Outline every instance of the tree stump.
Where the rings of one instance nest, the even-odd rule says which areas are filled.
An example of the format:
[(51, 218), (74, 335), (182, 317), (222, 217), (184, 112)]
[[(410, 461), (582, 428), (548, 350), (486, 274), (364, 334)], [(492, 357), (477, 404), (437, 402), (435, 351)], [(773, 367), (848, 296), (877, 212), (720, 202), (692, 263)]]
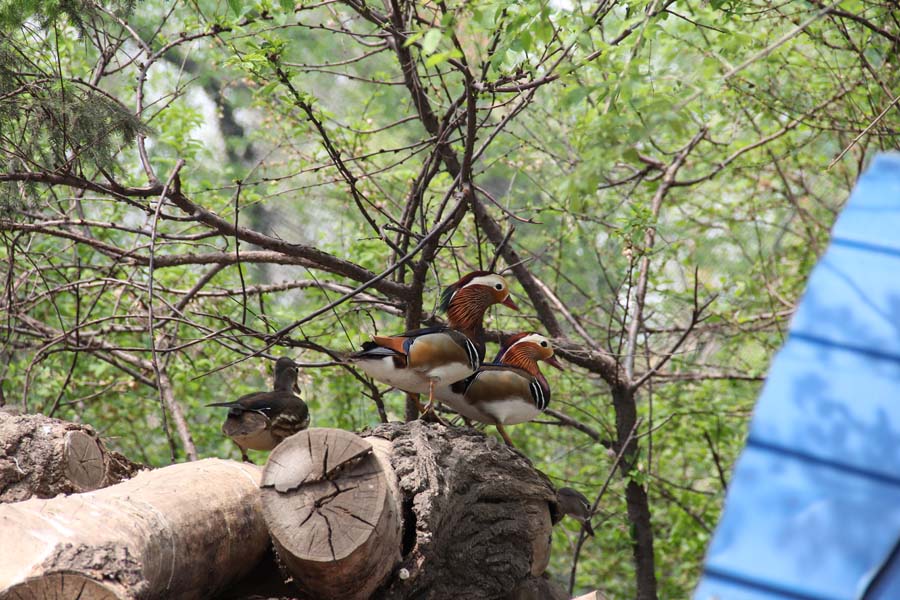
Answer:
[(521, 454), (475, 430), (417, 422), (385, 424), (356, 436), (346, 431), (313, 429), (288, 438), (271, 455), (263, 475), (262, 509), (282, 562), (303, 594), (311, 598), (451, 598), (476, 600), (507, 597), (525, 581), (543, 574), (549, 560), (551, 512), (555, 512), (556, 493), (547, 479)]
[(129, 478), (143, 466), (107, 449), (90, 426), (72, 423), (37, 415), (17, 415), (0, 410), (0, 502), (16, 502), (33, 498), (50, 498), (57, 495), (95, 490)]
[(280, 559), (303, 591), (316, 598), (366, 599), (370, 597), (400, 559), (401, 535), (401, 504), (396, 479), (389, 462), (390, 444), (380, 439), (366, 440), (348, 431), (321, 428), (303, 431), (285, 440), (271, 454), (262, 476), (262, 500), (263, 514)]
[(0, 506), (0, 599), (78, 598), (85, 600), (127, 599), (132, 600), (194, 598), (209, 597), (250, 572), (265, 554), (269, 540), (259, 507), (259, 467), (214, 458), (142, 472), (130, 480), (98, 491), (43, 500), (35, 499)]

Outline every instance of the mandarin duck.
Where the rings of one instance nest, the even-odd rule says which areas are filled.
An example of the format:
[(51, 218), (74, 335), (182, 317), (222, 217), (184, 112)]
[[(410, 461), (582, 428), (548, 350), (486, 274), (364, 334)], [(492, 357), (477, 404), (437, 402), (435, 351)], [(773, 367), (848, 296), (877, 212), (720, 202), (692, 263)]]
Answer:
[(260, 450), (272, 450), (287, 437), (307, 428), (310, 422), (308, 407), (293, 391), (299, 392), (297, 385), (298, 365), (289, 357), (281, 357), (276, 361), (273, 391), (252, 393), (243, 396), (234, 401), (208, 404), (207, 406), (226, 407), (230, 409), (222, 428), (223, 433), (234, 441), (241, 451), (243, 461), (252, 463), (247, 454), (247, 449)]
[(567, 515), (572, 517), (582, 525), (586, 533), (592, 537), (594, 536), (594, 531), (590, 522), (592, 514), (591, 505), (585, 496), (573, 488), (567, 487), (557, 489), (557, 502), (560, 514)]
[(436, 392), (436, 398), (455, 410), (465, 418), (495, 426), (507, 445), (514, 446), (503, 426), (530, 421), (542, 412), (549, 405), (551, 393), (549, 385), (539, 368), (538, 361), (542, 360), (562, 371), (562, 366), (554, 357), (553, 347), (547, 337), (534, 333), (521, 333), (509, 338), (493, 363), (482, 365), (475, 373), (464, 379), (438, 388)]
[(430, 395), (426, 412), (433, 408), (435, 386), (460, 380), (472, 374), (484, 360), (485, 351), (483, 315), (492, 304), (502, 304), (514, 310), (519, 310), (511, 298), (506, 280), (501, 276), (491, 272), (478, 271), (468, 274), (444, 290), (439, 308), (447, 313), (448, 325), (420, 329), (393, 336), (374, 336), (372, 341), (363, 343), (363, 350), (350, 355), (349, 360), (374, 379), (410, 393)]

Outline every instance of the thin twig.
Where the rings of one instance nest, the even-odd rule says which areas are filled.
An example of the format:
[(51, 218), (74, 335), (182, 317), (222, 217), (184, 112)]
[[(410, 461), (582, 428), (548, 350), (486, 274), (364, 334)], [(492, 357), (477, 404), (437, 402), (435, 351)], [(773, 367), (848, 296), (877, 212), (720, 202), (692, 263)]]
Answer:
[[(156, 380), (162, 417), (162, 426), (169, 444), (171, 463), (176, 463), (176, 447), (174, 439), (169, 428), (165, 395), (163, 391), (162, 381), (163, 377), (160, 368), (155, 338), (154, 305), (154, 268), (156, 233), (160, 213), (165, 202), (168, 191), (175, 181), (184, 164), (184, 160), (179, 159), (165, 184), (157, 202), (157, 206), (152, 220), (149, 259), (148, 305), (148, 330), (151, 353), (151, 362)], [(187, 451), (187, 440), (183, 440)]]
[(855, 137), (847, 147), (843, 149), (839, 155), (831, 161), (827, 167), (828, 170), (837, 162), (866, 134), (879, 122), (890, 109), (900, 101), (900, 95), (897, 95), (891, 102), (868, 126)]

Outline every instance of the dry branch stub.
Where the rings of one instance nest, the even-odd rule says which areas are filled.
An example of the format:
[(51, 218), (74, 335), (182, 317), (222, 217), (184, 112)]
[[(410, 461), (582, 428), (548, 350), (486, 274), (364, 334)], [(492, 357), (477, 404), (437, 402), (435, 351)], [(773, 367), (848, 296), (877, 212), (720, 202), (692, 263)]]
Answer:
[(141, 472), (129, 481), (96, 491), (45, 500), (35, 499), (0, 506), (0, 595), (0, 599), (56, 598), (45, 591), (55, 589), (58, 597), (89, 599), (126, 598), (132, 600), (171, 599), (209, 597), (253, 570), (266, 551), (269, 540), (259, 509), (258, 467), (214, 458)]
[(344, 599), (369, 598), (400, 560), (401, 522), (399, 491), (389, 460), (390, 444), (382, 440), (367, 441), (345, 430), (315, 428), (298, 433), (282, 442), (270, 455), (262, 476), (262, 500), (263, 514), (281, 561), (304, 593), (319, 599), (340, 598)]
[(547, 479), (522, 455), (476, 430), (417, 422), (384, 424), (359, 436), (342, 430), (312, 429), (289, 438), (272, 453), (263, 475), (262, 509), (281, 560), (302, 593), (311, 598), (441, 598), (482, 599), (507, 597), (523, 582), (543, 574), (549, 560), (551, 513), (555, 508), (555, 492)]
[(17, 502), (34, 497), (49, 498), (59, 494), (89, 491), (112, 485), (133, 476), (142, 466), (129, 460), (117, 453), (107, 449), (90, 426), (58, 420), (39, 415), (18, 415), (0, 410), (0, 502)]

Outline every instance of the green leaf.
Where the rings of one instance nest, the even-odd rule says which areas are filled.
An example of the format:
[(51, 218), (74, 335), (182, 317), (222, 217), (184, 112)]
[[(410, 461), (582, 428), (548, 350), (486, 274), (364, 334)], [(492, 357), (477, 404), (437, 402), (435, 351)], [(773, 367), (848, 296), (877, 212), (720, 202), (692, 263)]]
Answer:
[(451, 58), (458, 58), (462, 55), (457, 49), (451, 49), (453, 50), (437, 53), (428, 58), (425, 62), (426, 67), (432, 67), (442, 63)]
[(407, 37), (403, 44), (403, 47), (409, 47), (425, 35), (426, 31), (422, 30), (407, 36)]
[(295, 9), (295, 5), (294, 0), (279, 0), (280, 5), (282, 9), (286, 12), (293, 13)]
[(592, 89), (591, 87), (580, 85), (575, 86), (571, 86), (565, 90), (561, 100), (561, 107), (566, 109), (571, 108), (583, 101), (591, 93)]
[(428, 58), (425, 62), (425, 66), (429, 68), (437, 65), (441, 63), (446, 61), (449, 57), (449, 52), (442, 52), (433, 55)]
[(241, 16), (242, 5), (241, 0), (227, 0), (230, 8), (233, 14), (237, 17)]
[(424, 36), (422, 44), (422, 53), (426, 56), (432, 55), (440, 43), (442, 36), (442, 32), (438, 29), (430, 29)]
[(521, 49), (526, 52), (530, 51), (532, 47), (533, 39), (532, 35), (528, 29), (525, 29), (520, 32), (518, 39), (521, 45)]
[(258, 90), (258, 94), (263, 96), (271, 94), (274, 90), (278, 87), (279, 83), (278, 81), (271, 81), (264, 86)]
[(638, 150), (633, 147), (628, 147), (623, 153), (623, 158), (627, 161), (634, 163), (640, 162)]

